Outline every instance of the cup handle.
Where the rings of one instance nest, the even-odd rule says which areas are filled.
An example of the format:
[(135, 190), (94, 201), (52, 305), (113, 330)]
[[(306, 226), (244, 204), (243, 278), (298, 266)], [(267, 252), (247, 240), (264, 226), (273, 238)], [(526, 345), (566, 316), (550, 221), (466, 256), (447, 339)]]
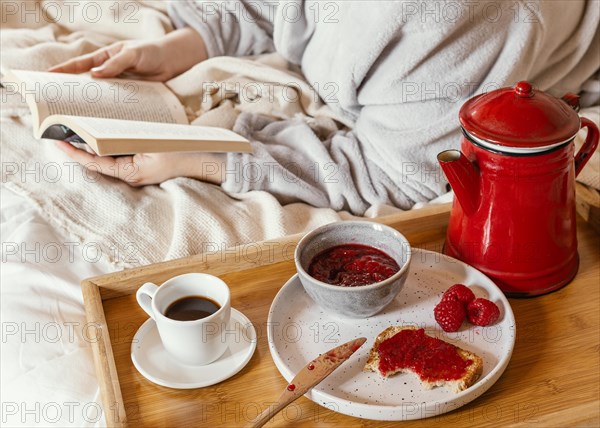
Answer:
[(154, 314), (152, 307), (152, 300), (159, 287), (152, 283), (145, 283), (137, 290), (136, 294), (136, 298), (138, 303), (143, 310), (153, 319), (155, 319)]
[(599, 130), (593, 121), (583, 117), (581, 119), (581, 127), (587, 127), (588, 131), (586, 139), (581, 148), (574, 158), (575, 166), (575, 175), (577, 176), (595, 152), (599, 139)]

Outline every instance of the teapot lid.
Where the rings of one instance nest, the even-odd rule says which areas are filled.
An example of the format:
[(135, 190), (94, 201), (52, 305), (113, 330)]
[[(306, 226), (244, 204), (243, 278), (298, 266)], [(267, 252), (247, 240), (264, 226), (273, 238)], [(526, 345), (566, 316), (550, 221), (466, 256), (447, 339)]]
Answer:
[(534, 152), (543, 151), (562, 144), (574, 138), (580, 127), (580, 120), (578, 114), (567, 102), (535, 89), (527, 81), (520, 81), (513, 87), (503, 88), (471, 98), (462, 107), (459, 114), (459, 120), (465, 132), (477, 142), (486, 147), (508, 152)]

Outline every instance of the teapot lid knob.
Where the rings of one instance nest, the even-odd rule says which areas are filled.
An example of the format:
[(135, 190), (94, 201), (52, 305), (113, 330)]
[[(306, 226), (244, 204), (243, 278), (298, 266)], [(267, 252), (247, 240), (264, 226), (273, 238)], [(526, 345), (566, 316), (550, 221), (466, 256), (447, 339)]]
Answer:
[(518, 97), (528, 98), (532, 96), (533, 96), (533, 90), (532, 86), (529, 82), (525, 81), (519, 81), (515, 86), (515, 91)]

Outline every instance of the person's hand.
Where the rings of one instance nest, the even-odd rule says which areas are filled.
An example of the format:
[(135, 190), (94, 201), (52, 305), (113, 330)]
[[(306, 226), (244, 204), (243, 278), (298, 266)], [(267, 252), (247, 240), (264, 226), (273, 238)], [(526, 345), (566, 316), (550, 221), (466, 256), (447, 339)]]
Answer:
[(157, 42), (138, 42), (129, 41), (125, 42), (119, 42), (85, 55), (77, 57), (48, 69), (52, 72), (77, 73), (90, 71), (93, 77), (115, 77), (124, 72), (128, 72), (147, 80), (166, 81), (173, 75), (170, 65), (164, 58), (165, 52)]
[(170, 33), (160, 39), (153, 41), (127, 41), (119, 42), (85, 55), (73, 58), (61, 64), (51, 67), (48, 71), (67, 73), (80, 73), (90, 71), (93, 77), (108, 78), (117, 76), (125, 72), (133, 74), (144, 80), (165, 81), (187, 70), (207, 58), (206, 50), (203, 40), (197, 32), (190, 28), (184, 28)]
[(208, 153), (160, 153), (138, 154), (127, 156), (112, 157), (108, 156), (97, 156), (76, 148), (67, 142), (57, 140), (56, 145), (71, 158), (93, 173), (99, 173), (119, 179), (134, 187), (161, 183), (169, 179), (179, 177), (189, 177), (216, 184), (221, 184), (221, 173), (224, 167), (225, 155)]

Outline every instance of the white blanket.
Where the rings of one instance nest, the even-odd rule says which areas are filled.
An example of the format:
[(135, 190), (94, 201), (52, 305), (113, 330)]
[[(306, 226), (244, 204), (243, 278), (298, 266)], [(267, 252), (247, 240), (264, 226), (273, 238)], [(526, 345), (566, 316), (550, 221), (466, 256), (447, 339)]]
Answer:
[[(348, 216), (327, 208), (318, 209), (305, 204), (289, 203), (284, 206), (272, 194), (258, 191), (227, 195), (220, 187), (190, 179), (182, 178), (166, 181), (159, 186), (132, 188), (123, 182), (98, 175), (90, 176), (47, 141), (39, 142), (32, 137), (29, 111), (19, 95), (8, 96), (3, 92), (5, 99), (0, 119), (3, 160), (2, 180), (8, 188), (30, 200), (40, 211), (46, 213), (50, 222), (74, 241), (83, 244), (92, 242), (101, 247), (101, 256), (118, 267), (128, 267), (146, 264), (304, 231)], [(343, 127), (344, 119), (338, 117), (317, 98), (308, 84), (295, 72), (288, 70), (288, 64), (274, 53), (256, 60), (233, 58), (217, 58), (206, 61), (167, 83), (184, 104), (196, 124), (232, 127), (240, 113), (267, 113), (274, 119), (300, 118), (304, 131), (329, 134)], [(73, 12), (75, 22), (64, 25), (48, 24), (35, 30), (13, 29), (3, 30), (2, 49), (2, 68), (44, 69), (68, 57), (95, 49), (100, 45), (120, 37), (158, 37), (170, 29), (164, 15), (158, 11), (140, 6), (135, 24), (110, 25), (108, 10), (104, 10), (104, 20), (94, 25), (92, 33), (78, 21), (77, 11)], [(246, 85), (251, 82), (266, 82), (272, 98), (254, 102), (245, 97), (233, 97), (226, 88)], [(206, 82), (216, 82), (220, 90), (210, 96), (205, 95)], [(371, 215), (393, 211), (393, 207), (375, 206), (366, 214)], [(297, 88), (298, 97), (290, 98), (283, 91), (290, 87)]]

